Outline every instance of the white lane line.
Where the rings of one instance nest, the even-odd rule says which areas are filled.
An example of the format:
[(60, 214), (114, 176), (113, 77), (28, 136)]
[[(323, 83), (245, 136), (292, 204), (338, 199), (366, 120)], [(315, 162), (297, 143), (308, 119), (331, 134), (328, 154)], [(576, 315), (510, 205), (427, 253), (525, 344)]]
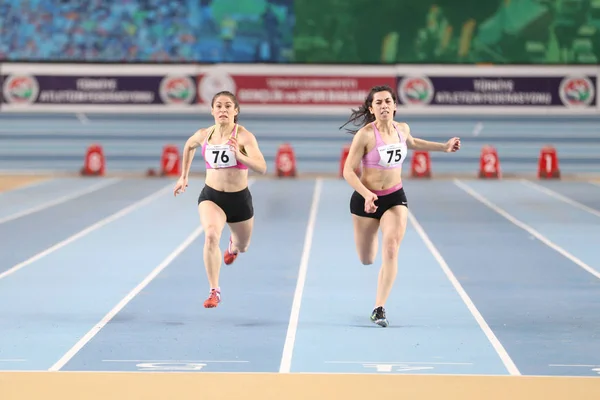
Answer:
[(565, 196), (550, 189), (530, 181), (526, 179), (522, 179), (521, 183), (545, 194), (549, 196), (564, 202), (570, 205), (580, 209), (598, 217), (600, 217), (600, 211), (589, 207), (568, 197)]
[(292, 305), (286, 338), (283, 349), (279, 372), (286, 373), (290, 372), (294, 346), (299, 319), (302, 298), (307, 272), (309, 260), (319, 203), (322, 185), (322, 180), (317, 177), (315, 185), (306, 232), (303, 251), (301, 257), (298, 278)]
[(81, 238), (106, 225), (130, 213), (170, 191), (172, 190), (172, 186), (170, 183), (169, 185), (133, 204), (89, 226), (83, 230), (56, 244), (20, 263), (1, 273), (0, 274), (0, 280), (14, 273), (40, 259), (60, 249)]
[(444, 259), (411, 211), (409, 211), (408, 218), (415, 228), (417, 232), (438, 263), (457, 292), (486, 336), (500, 358), (510, 375), (522, 375), (508, 353), (487, 323), (458, 280)]
[(186, 248), (190, 246), (203, 231), (202, 227), (198, 227), (170, 254), (138, 285), (111, 310), (90, 330), (69, 350), (53, 365), (49, 369), (49, 371), (58, 371), (65, 365), (116, 315), (136, 296), (157, 276), (175, 260), (180, 254), (184, 252)]
[(0, 219), (0, 224), (20, 218), (66, 202), (88, 194), (115, 183), (119, 182), (121, 179), (114, 178), (102, 181), (98, 183), (85, 188), (41, 204), (30, 208), (5, 217)]
[(456, 179), (453, 182), (459, 187), (476, 199), (520, 228), (526, 231), (546, 245), (565, 257), (577, 265), (597, 278), (600, 279), (600, 273), (570, 253), (554, 243), (537, 231), (528, 225), (517, 219), (475, 191), (465, 184)]

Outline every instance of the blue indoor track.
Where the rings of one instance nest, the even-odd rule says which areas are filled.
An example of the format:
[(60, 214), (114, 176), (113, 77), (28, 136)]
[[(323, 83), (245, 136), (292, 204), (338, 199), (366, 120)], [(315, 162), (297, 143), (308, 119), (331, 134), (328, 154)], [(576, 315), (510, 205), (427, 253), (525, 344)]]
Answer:
[[(215, 309), (202, 308), (209, 289), (202, 260), (204, 239), (195, 205), (204, 181), (194, 177), (183, 196), (173, 197), (174, 180), (159, 178), (58, 178), (0, 193), (0, 371), (169, 371), (214, 372), (287, 372), (416, 374), (600, 376), (600, 185), (590, 181), (487, 180), (404, 180), (410, 211), (407, 233), (401, 246), (398, 278), (386, 308), (391, 325), (383, 329), (369, 322), (381, 258), (380, 251), (374, 265), (360, 264), (355, 251), (349, 207), (351, 188), (343, 179), (287, 179), (253, 178), (251, 185), (255, 209), (255, 229), (250, 248), (230, 266), (221, 266), (222, 303)], [(227, 228), (221, 239), (221, 249), (225, 249), (229, 236)]]

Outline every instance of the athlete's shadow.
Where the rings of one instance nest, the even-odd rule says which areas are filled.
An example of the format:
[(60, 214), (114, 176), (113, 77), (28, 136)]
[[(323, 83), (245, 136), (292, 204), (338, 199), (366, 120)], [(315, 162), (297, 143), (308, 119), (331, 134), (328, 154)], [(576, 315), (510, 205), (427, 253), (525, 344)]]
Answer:
[(362, 328), (391, 329), (405, 328), (409, 328), (413, 327), (409, 325), (405, 325), (391, 324), (384, 328), (373, 323), (367, 322), (368, 323), (360, 324), (352, 324), (348, 325), (348, 326), (356, 328)]
[(401, 316), (397, 320), (390, 320), (388, 326), (384, 328), (375, 324), (369, 320), (368, 316), (360, 315), (361, 316), (356, 315), (353, 319), (348, 326), (355, 328), (364, 328), (387, 329), (402, 329), (419, 328), (423, 328), (423, 326), (414, 325), (403, 323)]
[(368, 323), (360, 324), (351, 324), (347, 326), (355, 328), (374, 329), (404, 329), (413, 328), (413, 326), (407, 325), (398, 324), (394, 324), (390, 323), (387, 327), (384, 328), (373, 323), (367, 322)]
[(422, 327), (414, 325), (399, 323), (395, 323), (391, 320), (389, 327), (383, 328), (371, 322), (368, 317), (361, 316), (357, 316), (347, 321), (330, 321), (326, 322), (320, 321), (306, 321), (301, 323), (300, 327), (311, 328), (333, 328), (331, 327), (340, 328), (363, 328), (367, 329), (371, 328), (380, 329), (399, 329), (422, 328)]

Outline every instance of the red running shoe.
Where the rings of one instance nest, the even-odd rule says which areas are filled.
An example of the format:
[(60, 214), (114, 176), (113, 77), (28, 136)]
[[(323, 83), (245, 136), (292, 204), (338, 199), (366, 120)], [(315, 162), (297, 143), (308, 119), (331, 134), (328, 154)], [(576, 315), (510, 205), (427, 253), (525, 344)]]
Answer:
[(230, 236), (229, 243), (227, 250), (224, 253), (224, 264), (229, 265), (233, 263), (237, 257), (238, 256), (238, 252), (233, 253), (231, 250), (232, 242), (232, 240)]
[(204, 305), (205, 308), (214, 308), (218, 306), (218, 305), (221, 301), (221, 297), (220, 290), (216, 289), (211, 289), (209, 297), (205, 300)]

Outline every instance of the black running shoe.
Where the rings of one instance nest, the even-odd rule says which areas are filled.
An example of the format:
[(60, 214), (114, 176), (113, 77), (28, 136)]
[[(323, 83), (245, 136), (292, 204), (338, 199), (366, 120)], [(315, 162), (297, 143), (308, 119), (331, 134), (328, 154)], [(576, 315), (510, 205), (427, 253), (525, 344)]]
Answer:
[(373, 310), (373, 311), (370, 318), (372, 322), (382, 327), (386, 327), (389, 325), (389, 321), (387, 320), (385, 310), (384, 308), (380, 306)]

